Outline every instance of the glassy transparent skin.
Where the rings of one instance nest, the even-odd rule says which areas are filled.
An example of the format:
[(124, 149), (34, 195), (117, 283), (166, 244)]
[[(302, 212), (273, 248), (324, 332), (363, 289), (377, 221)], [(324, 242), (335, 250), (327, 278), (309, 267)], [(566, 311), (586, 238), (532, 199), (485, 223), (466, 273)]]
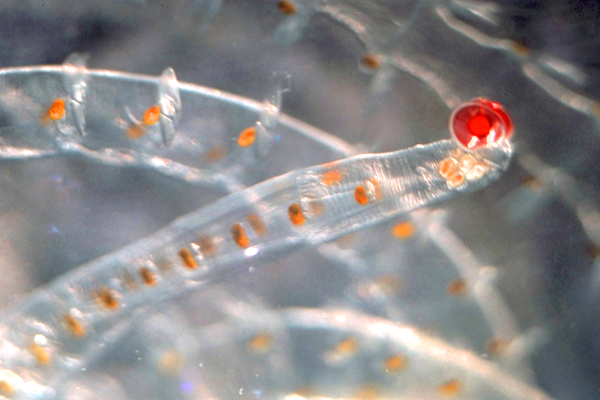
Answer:
[[(531, 52), (492, 31), (487, 23), (498, 26), (503, 10), (492, 4), (426, 1), (398, 4), (379, 2), (273, 2), (257, 13), (239, 4), (180, 1), (166, 12), (154, 3), (102, 5), (109, 16), (144, 33), (157, 32), (146, 39), (148, 54), (171, 54), (168, 64), (153, 72), (158, 79), (115, 71), (156, 69), (140, 55), (117, 57), (128, 48), (92, 51), (88, 62), (114, 71), (86, 69), (86, 56), (71, 55), (62, 66), (3, 70), (1, 91), (3, 220), (7, 224), (3, 267), (9, 274), (18, 265), (30, 265), (40, 282), (63, 275), (6, 308), (2, 322), (0, 393), (9, 398), (386, 398), (547, 399), (536, 383), (556, 398), (575, 398), (563, 369), (578, 362), (576, 351), (549, 369), (543, 359), (560, 356), (560, 330), (546, 312), (536, 311), (557, 296), (544, 294), (548, 287), (568, 293), (570, 287), (540, 279), (543, 268), (560, 268), (561, 258), (589, 268), (598, 238), (593, 149), (598, 143), (589, 133), (571, 136), (562, 132), (597, 132), (597, 102), (584, 95), (585, 73), (565, 62)], [(482, 96), (503, 103), (516, 124), (515, 135), (495, 135), (488, 145), (473, 150), (459, 139), (449, 140), (453, 109)], [(472, 114), (459, 128), (488, 139), (486, 123)], [(205, 57), (200, 70), (193, 52), (168, 52), (178, 40)], [(218, 62), (227, 59), (245, 71), (235, 76)], [(332, 133), (335, 137), (281, 113), (281, 109)], [(218, 89), (178, 83), (182, 76)], [(92, 6), (71, 11), (75, 18), (94, 12)], [(56, 1), (51, 9), (67, 12), (69, 3)], [(16, 6), (35, 16), (35, 7), (26, 2)], [(584, 290), (594, 299), (595, 279)], [(501, 114), (495, 122), (510, 130)], [(234, 33), (250, 25), (243, 38)], [(246, 97), (230, 95), (217, 89), (240, 93)]]

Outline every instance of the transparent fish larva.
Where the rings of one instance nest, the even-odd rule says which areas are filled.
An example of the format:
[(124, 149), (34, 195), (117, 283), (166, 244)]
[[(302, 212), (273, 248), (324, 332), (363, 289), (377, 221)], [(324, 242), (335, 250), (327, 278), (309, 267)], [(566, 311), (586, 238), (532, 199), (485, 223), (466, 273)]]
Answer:
[[(538, 88), (562, 105), (598, 119), (598, 102), (577, 94), (571, 83), (583, 81), (571, 67), (540, 56), (523, 42), (497, 38), (503, 5), (462, 1), (424, 1), (396, 3), (390, 7), (385, 2), (274, 0), (268, 5), (282, 15), (271, 41), (288, 46), (301, 38), (310, 44), (311, 25), (326, 20), (358, 38), (360, 50), (351, 57), (372, 81), (368, 100), (376, 110), (384, 102), (398, 80), (405, 90), (406, 74), (424, 83), (422, 91), (435, 93), (446, 107), (457, 110), (449, 124), (456, 152), (443, 152), (428, 165), (419, 165), (409, 156), (405, 166), (381, 156), (366, 156), (361, 165), (341, 162), (317, 167), (293, 166), (311, 174), (296, 177), (296, 186), (279, 181), (288, 197), (261, 201), (268, 188), (246, 190), (246, 199), (224, 205), (240, 211), (221, 215), (226, 221), (220, 226), (211, 217), (192, 225), (210, 232), (187, 230), (188, 224), (163, 231), (164, 252), (159, 243), (103, 262), (91, 282), (76, 274), (63, 278), (63, 293), (57, 283), (39, 304), (39, 313), (1, 332), (12, 337), (1, 350), (0, 397), (45, 397), (126, 399), (151, 386), (164, 398), (387, 398), (544, 399), (548, 398), (526, 384), (528, 373), (515, 373), (516, 379), (501, 370), (527, 341), (536, 341), (536, 335), (517, 337), (513, 324), (489, 292), (495, 269), (478, 265), (472, 251), (445, 226), (443, 211), (404, 214), (384, 230), (392, 239), (389, 263), (370, 253), (365, 241), (380, 239), (372, 231), (391, 209), (454, 198), (453, 194), (478, 188), (494, 175), (488, 156), (478, 152), (500, 137), (489, 130), (502, 125), (507, 139), (512, 125), (490, 101), (479, 99), (460, 104), (483, 90), (489, 95), (501, 86), (526, 131), (536, 115), (523, 118), (522, 100), (541, 101)], [(234, 192), (286, 171), (268, 170), (269, 155), (276, 154), (279, 128), (286, 130), (291, 125), (272, 94), (260, 105), (244, 99), (248, 117), (241, 125), (229, 126), (212, 102), (230, 103), (242, 100), (179, 86), (183, 114), (177, 115), (177, 94), (166, 85), (160, 93), (156, 78), (88, 70), (78, 61), (45, 70), (40, 98), (22, 88), (26, 82), (11, 83), (0, 94), (13, 124), (3, 127), (2, 159), (19, 159), (75, 154), (100, 163), (145, 168), (191, 184), (220, 186)], [(292, 250), (309, 248), (320, 255), (319, 262), (334, 261), (353, 278), (346, 288), (345, 307), (352, 308), (361, 301), (364, 309), (395, 322), (405, 321), (407, 309), (416, 309), (416, 325), (445, 336), (449, 343), (432, 340), (412, 327), (338, 309), (340, 297), (318, 309), (300, 308), (275, 311), (245, 306), (238, 292), (228, 302), (218, 295), (190, 303), (195, 313), (184, 321), (168, 303), (183, 291), (194, 292), (218, 272), (237, 265), (252, 274)], [(535, 177), (527, 184), (535, 200), (555, 190), (578, 214), (588, 235), (597, 242), (597, 214), (574, 178), (566, 174), (553, 157), (537, 157), (523, 150), (524, 135), (519, 137), (519, 164)], [(444, 309), (449, 318), (472, 301), (486, 314), (472, 330), (489, 338), (473, 352), (459, 351), (471, 333), (466, 323), (453, 339), (440, 325), (427, 326), (427, 317), (443, 320)], [(431, 273), (427, 286), (439, 281), (439, 304), (428, 291), (411, 304), (405, 296), (413, 283), (400, 273), (406, 264), (427, 275), (426, 263), (433, 257), (456, 266), (447, 277)], [(181, 32), (202, 29), (218, 12), (222, 1), (184, 1), (176, 26)], [(311, 143), (331, 149), (331, 160), (356, 153), (354, 148), (329, 137), (314, 135)], [(229, 318), (196, 330), (189, 329), (197, 315), (214, 306)], [(219, 123), (206, 123), (209, 139), (187, 135), (204, 116), (201, 110), (210, 108)], [(116, 366), (104, 373), (88, 368), (111, 351), (118, 354)], [(436, 243), (443, 253), (427, 252), (409, 260), (405, 247), (418, 248), (427, 240)], [(128, 370), (117, 364), (126, 356), (121, 343), (138, 350)], [(405, 199), (394, 204), (389, 193), (407, 187)], [(295, 370), (299, 352), (314, 368)], [(578, 122), (568, 129), (571, 137), (585, 138)], [(470, 68), (477, 64), (484, 59), (494, 60), (493, 69)], [(431, 182), (440, 197), (416, 189)], [(98, 135), (93, 125), (105, 124), (112, 135)], [(515, 90), (506, 77), (520, 81), (527, 90)], [(386, 171), (398, 171), (396, 183), (386, 180)], [(517, 200), (512, 202), (522, 215), (529, 213)], [(30, 315), (26, 306), (10, 315)], [(481, 32), (492, 26), (498, 28), (490, 37)], [(338, 240), (319, 246), (306, 247), (340, 236)], [(446, 217), (461, 218), (453, 207)], [(450, 58), (430, 50), (452, 51)], [(137, 98), (123, 94), (141, 88)], [(321, 343), (323, 350), (314, 355), (310, 351)], [(58, 378), (47, 377), (55, 365)], [(197, 122), (185, 117), (193, 113), (199, 114)], [(99, 85), (107, 87), (106, 97), (100, 94)], [(153, 2), (134, 1), (136, 8)], [(444, 328), (461, 325), (458, 318)], [(459, 268), (471, 264), (475, 273)], [(558, 83), (565, 77), (572, 81), (566, 85)], [(302, 350), (293, 354), (284, 353), (291, 348)], [(398, 19), (397, 8), (407, 16)], [(63, 80), (64, 71), (73, 72)]]
[[(461, 193), (482, 188), (500, 175), (508, 166), (511, 156), (511, 145), (504, 136), (475, 151), (466, 151), (450, 139), (391, 153), (358, 155), (321, 166), (297, 170), (271, 179), (226, 197), (205, 208), (179, 219), (169, 226), (144, 240), (101, 258), (56, 281), (7, 315), (0, 331), (4, 339), (0, 355), (5, 376), (6, 391), (49, 398), (65, 389), (58, 383), (71, 376), (102, 353), (94, 344), (100, 339), (103, 344), (115, 339), (129, 318), (149, 306), (169, 299), (186, 290), (185, 281), (202, 282), (248, 260), (279, 257), (299, 249), (324, 243), (408, 211), (452, 198)], [(181, 107), (179, 86), (168, 69), (158, 82), (160, 138), (168, 146), (173, 141)], [(457, 184), (439, 170), (448, 157), (455, 158), (465, 176), (478, 165), (483, 170)], [(352, 340), (335, 345), (330, 356), (332, 360), (344, 359), (358, 351), (359, 345)], [(271, 347), (269, 335), (259, 334), (248, 342), (253, 352), (264, 353)], [(167, 353), (159, 364), (164, 371), (176, 371), (179, 363), (173, 353)], [(23, 368), (40, 370), (39, 378), (17, 378), (10, 374)], [(146, 120), (155, 123), (157, 112), (150, 108)], [(44, 338), (41, 344), (31, 345), (28, 336)], [(261, 121), (267, 126), (273, 127), (270, 117)], [(399, 369), (397, 361), (389, 361), (392, 368)], [(92, 89), (87, 95), (92, 100), (95, 94)], [(94, 136), (90, 130), (85, 137)]]

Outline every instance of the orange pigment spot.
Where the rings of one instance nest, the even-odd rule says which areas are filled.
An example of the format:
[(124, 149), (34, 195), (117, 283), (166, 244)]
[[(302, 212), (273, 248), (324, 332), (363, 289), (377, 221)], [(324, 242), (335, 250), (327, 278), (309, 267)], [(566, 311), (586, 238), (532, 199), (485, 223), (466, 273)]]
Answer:
[(273, 339), (271, 335), (267, 333), (260, 333), (249, 339), (248, 346), (251, 351), (258, 353), (263, 353), (271, 349), (273, 343)]
[(488, 341), (486, 346), (489, 353), (493, 355), (498, 355), (502, 353), (506, 347), (508, 343), (504, 340), (500, 338), (493, 338)]
[(237, 142), (240, 147), (247, 147), (253, 144), (255, 140), (255, 129), (254, 127), (250, 127), (245, 129), (240, 133)]
[(397, 354), (391, 356), (384, 361), (384, 368), (387, 370), (395, 372), (399, 371), (403, 369), (407, 366), (407, 361), (405, 357), (401, 355)]
[(147, 109), (145, 113), (144, 112), (143, 120), (144, 124), (148, 125), (152, 125), (158, 122), (160, 118), (161, 113), (160, 106), (159, 108), (158, 104)]
[(358, 186), (355, 190), (354, 195), (356, 202), (361, 205), (366, 205), (369, 201), (366, 189), (362, 186)]
[(401, 239), (405, 239), (411, 237), (414, 233), (414, 227), (412, 223), (408, 222), (402, 222), (397, 224), (393, 227), (391, 231), (392, 235), (396, 237)]
[(298, 204), (293, 204), (289, 206), (288, 210), (288, 214), (290, 219), (293, 224), (298, 226), (303, 224), (305, 221), (302, 210), (301, 209)]
[(66, 326), (69, 331), (74, 337), (81, 338), (85, 336), (86, 334), (85, 328), (83, 326), (80, 321), (79, 322), (76, 318), (69, 314), (65, 315), (64, 320)]
[(462, 385), (460, 381), (454, 379), (448, 381), (444, 383), (438, 388), (438, 392), (441, 396), (448, 397), (454, 397), (458, 395), (461, 391), (462, 389)]
[(379, 68), (381, 64), (381, 57), (377, 55), (373, 54), (365, 54), (361, 59), (361, 65), (366, 69), (370, 70), (374, 70)]
[(589, 257), (594, 260), (596, 260), (599, 256), (600, 258), (600, 248), (597, 246), (593, 244), (590, 245), (586, 247), (586, 252)]
[(64, 117), (65, 113), (65, 105), (64, 100), (60, 99), (56, 99), (51, 105), (48, 110), (48, 116), (53, 120), (58, 120)]
[(458, 278), (453, 280), (448, 284), (446, 291), (451, 296), (462, 296), (466, 295), (467, 291), (466, 283), (462, 279)]
[(511, 47), (512, 49), (517, 55), (522, 56), (526, 56), (530, 51), (530, 47), (526, 44), (524, 42), (516, 41), (512, 43)]
[(217, 146), (205, 152), (202, 157), (207, 162), (215, 162), (220, 160), (225, 157), (227, 153), (227, 149), (225, 147), (221, 146)]
[(462, 172), (456, 172), (449, 177), (447, 181), (448, 185), (453, 188), (458, 187), (464, 183), (464, 176)]
[(5, 380), (0, 380), (0, 393), (4, 396), (8, 397), (12, 396), (15, 392), (15, 387)]
[(351, 337), (344, 340), (340, 342), (335, 346), (334, 350), (336, 353), (343, 354), (353, 354), (357, 352), (359, 347), (357, 339)]
[(291, 15), (295, 13), (296, 13), (296, 9), (295, 5), (291, 2), (286, 0), (282, 0), (277, 2), (277, 8), (279, 12), (285, 15)]
[(34, 343), (32, 343), (29, 348), (29, 349), (31, 353), (35, 358), (39, 365), (46, 365), (50, 363), (50, 353), (48, 349), (44, 347), (38, 345)]
[(457, 161), (453, 158), (449, 157), (444, 159), (439, 163), (438, 168), (439, 175), (445, 178), (449, 177), (453, 174), (458, 171), (458, 165)]
[(149, 268), (145, 267), (140, 267), (139, 272), (140, 276), (146, 285), (150, 286), (154, 286), (156, 282), (156, 277), (155, 275)]
[(263, 222), (259, 215), (255, 214), (251, 214), (247, 216), (247, 220), (253, 230), (256, 234), (260, 236), (264, 234), (266, 231), (266, 227)]
[(320, 180), (323, 185), (330, 186), (332, 185), (340, 182), (342, 178), (341, 174), (339, 171), (333, 170), (334, 171), (329, 171), (323, 174), (323, 175)]
[(520, 179), (519, 185), (522, 186), (526, 187), (532, 190), (537, 190), (541, 188), (542, 187), (542, 183), (536, 178), (535, 177), (530, 175), (527, 175)]
[(250, 242), (242, 225), (238, 223), (232, 225), (231, 229), (231, 233), (235, 243), (241, 248), (245, 248), (249, 246)]
[(104, 287), (97, 292), (96, 296), (96, 300), (99, 305), (103, 308), (109, 310), (114, 310), (118, 308), (119, 304), (116, 293), (114, 291)]
[(182, 248), (178, 253), (178, 254), (184, 265), (186, 267), (189, 269), (193, 269), (197, 268), (197, 264), (196, 261), (189, 250), (185, 248)]
[(132, 140), (134, 140), (142, 138), (146, 135), (147, 132), (144, 126), (143, 126), (139, 124), (138, 125), (134, 125), (129, 127), (127, 130), (127, 137)]
[(600, 117), (600, 104), (598, 103), (596, 103), (593, 107), (593, 112), (599, 119)]
[(173, 375), (178, 374), (181, 370), (184, 363), (184, 359), (182, 355), (176, 350), (166, 350), (159, 358), (157, 367), (160, 372), (165, 375)]

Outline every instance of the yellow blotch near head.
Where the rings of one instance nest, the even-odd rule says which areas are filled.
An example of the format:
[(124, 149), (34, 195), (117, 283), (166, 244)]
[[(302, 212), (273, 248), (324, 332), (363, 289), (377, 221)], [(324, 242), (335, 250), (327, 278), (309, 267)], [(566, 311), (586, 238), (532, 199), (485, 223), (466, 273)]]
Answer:
[(160, 106), (159, 108), (158, 104), (147, 109), (143, 117), (144, 124), (148, 125), (152, 125), (158, 122), (160, 118), (161, 113)]
[(438, 172), (441, 176), (445, 178), (449, 178), (453, 174), (459, 169), (458, 161), (452, 157), (447, 157), (439, 162), (438, 167)]
[(237, 142), (240, 147), (246, 147), (250, 146), (254, 143), (255, 139), (256, 132), (254, 127), (250, 127), (245, 129), (240, 133)]
[(405, 239), (411, 237), (414, 233), (414, 227), (412, 223), (408, 222), (402, 222), (397, 224), (392, 228), (391, 232), (393, 236), (401, 239)]
[(462, 384), (459, 380), (453, 379), (448, 381), (447, 381), (440, 385), (438, 389), (439, 394), (444, 397), (455, 397), (459, 395), (463, 388)]
[(451, 188), (455, 188), (460, 186), (464, 183), (465, 179), (463, 173), (459, 171), (454, 173), (448, 178), (447, 183)]

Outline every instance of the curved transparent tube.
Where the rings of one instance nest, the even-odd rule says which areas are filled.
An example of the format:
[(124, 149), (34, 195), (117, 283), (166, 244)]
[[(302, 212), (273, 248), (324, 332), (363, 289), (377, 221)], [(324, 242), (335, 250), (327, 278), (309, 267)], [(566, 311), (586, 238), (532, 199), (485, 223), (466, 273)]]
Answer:
[[(136, 166), (153, 170), (163, 175), (194, 184), (235, 186), (235, 179), (249, 184), (258, 183), (254, 168), (245, 168), (249, 163), (268, 158), (274, 145), (274, 131), (280, 134), (305, 136), (333, 151), (333, 158), (345, 157), (355, 151), (347, 144), (287, 116), (280, 115), (281, 97), (289, 85), (289, 77), (283, 77), (283, 82), (275, 82), (273, 90), (262, 103), (194, 85), (178, 83), (173, 70), (168, 67), (159, 78), (107, 71), (84, 69), (82, 56), (73, 55), (61, 66), (12, 68), (0, 71), (0, 160), (19, 160), (60, 156), (80, 156), (98, 163), (119, 166)], [(250, 149), (239, 148), (235, 140), (239, 131), (249, 126), (255, 126), (257, 140)], [(48, 116), (48, 108), (57, 99), (64, 100), (64, 116), (55, 120)], [(216, 124), (208, 133), (198, 129), (198, 121), (208, 121), (222, 115), (226, 122)], [(156, 121), (145, 119), (154, 106), (158, 108)]]
[[(512, 154), (510, 142), (503, 140), (476, 152), (466, 152), (451, 140), (443, 141), (386, 154), (361, 155), (320, 166), (291, 172), (226, 197), (196, 212), (181, 218), (152, 236), (82, 267), (29, 298), (28, 302), (17, 308), (4, 318), (0, 332), (3, 338), (0, 354), (3, 369), (21, 372), (31, 368), (40, 370), (39, 388), (27, 389), (34, 383), (20, 383), (16, 389), (47, 398), (66, 376), (78, 371), (98, 354), (97, 337), (103, 337), (102, 343), (109, 342), (115, 326), (129, 314), (150, 304), (167, 299), (214, 278), (251, 258), (270, 259), (280, 257), (304, 246), (322, 243), (405, 212), (452, 198), (461, 193), (479, 189), (498, 177), (508, 166)], [(52, 358), (54, 369), (39, 368), (41, 353), (43, 360)], [(36, 337), (43, 342), (34, 353), (27, 344)], [(456, 162), (456, 172), (450, 176), (448, 162)], [(131, 289), (143, 284), (145, 289)]]

